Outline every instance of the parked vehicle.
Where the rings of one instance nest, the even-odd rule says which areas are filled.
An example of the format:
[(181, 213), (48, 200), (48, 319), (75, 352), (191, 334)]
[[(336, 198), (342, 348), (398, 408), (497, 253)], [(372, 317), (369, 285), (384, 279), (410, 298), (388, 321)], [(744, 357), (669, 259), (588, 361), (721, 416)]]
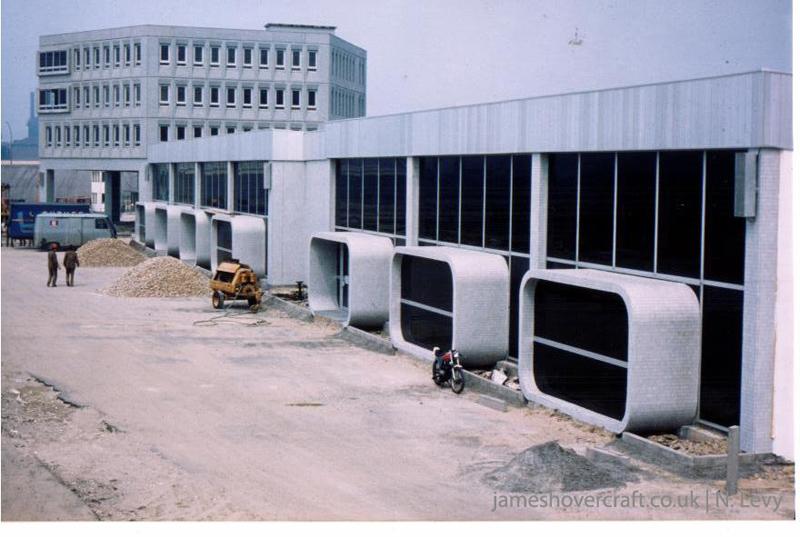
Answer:
[(212, 306), (216, 309), (223, 309), (225, 300), (247, 300), (249, 307), (254, 313), (258, 311), (263, 294), (257, 275), (250, 266), (240, 262), (236, 259), (230, 259), (219, 264), (216, 272), (209, 283), (212, 294)]
[(454, 393), (458, 394), (463, 391), (465, 384), (465, 379), (462, 366), (460, 360), (460, 353), (456, 350), (452, 349), (446, 352), (439, 349), (439, 347), (434, 347), (433, 351), (434, 355), (434, 359), (432, 369), (433, 379), (436, 384), (441, 387), (448, 383)]
[(9, 209), (8, 237), (11, 241), (15, 240), (30, 241), (34, 241), (34, 231), (36, 216), (44, 212), (55, 213), (90, 213), (90, 204), (48, 203), (21, 203), (11, 202)]
[(56, 244), (59, 249), (66, 248), (76, 248), (92, 240), (102, 238), (116, 238), (117, 234), (114, 226), (109, 217), (101, 213), (66, 213), (46, 212), (36, 215), (34, 227), (34, 243), (44, 250), (52, 244)]

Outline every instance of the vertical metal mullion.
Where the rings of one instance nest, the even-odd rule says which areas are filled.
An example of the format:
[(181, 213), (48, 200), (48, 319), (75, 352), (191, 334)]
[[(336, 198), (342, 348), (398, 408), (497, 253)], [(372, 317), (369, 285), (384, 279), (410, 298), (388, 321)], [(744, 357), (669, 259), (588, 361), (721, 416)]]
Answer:
[(462, 161), (463, 157), (459, 156), (458, 159), (458, 204), (457, 227), (457, 232), (456, 243), (460, 245), (462, 241), (461, 240), (462, 209), (462, 186), (463, 172)]
[(381, 205), (381, 198), (380, 194), (381, 184), (381, 169), (380, 158), (377, 161), (377, 178), (376, 199), (376, 227), (375, 231), (379, 232), (380, 228), (380, 224), (381, 214), (380, 209)]
[(396, 240), (397, 232), (397, 180), (397, 159), (393, 158), (394, 167), (393, 180), (393, 193), (394, 197), (393, 216), (393, 234)]
[(360, 205), (361, 211), (361, 222), (360, 227), (362, 230), (365, 229), (364, 220), (364, 212), (365, 190), (365, 186), (364, 159), (360, 159), (361, 167), (361, 171), (360, 175), (361, 179), (361, 201)]
[(345, 171), (344, 175), (346, 182), (346, 198), (345, 223), (345, 227), (349, 227), (349, 215), (350, 195), (350, 191), (349, 184), (350, 180), (349, 163), (349, 159), (343, 161), (345, 165), (344, 167)]
[(509, 218), (508, 241), (509, 256), (513, 250), (513, 203), (514, 171), (513, 156), (509, 155), (510, 162), (509, 189)]
[(576, 207), (576, 219), (575, 242), (575, 263), (577, 264), (579, 261), (580, 218), (580, 209), (581, 187), (581, 153), (578, 154), (577, 175), (577, 184)]
[(656, 152), (655, 175), (655, 189), (654, 234), (653, 263), (653, 273), (658, 273), (658, 243), (659, 221), (659, 200), (660, 178), (660, 152)]
[(441, 157), (437, 157), (436, 188), (436, 200), (435, 223), (435, 240), (438, 241), (439, 239), (439, 227), (440, 193), (440, 161)]
[(482, 184), (483, 188), (482, 205), (482, 223), (481, 221), (482, 231), (481, 244), (484, 249), (486, 246), (486, 237), (485, 233), (486, 229), (486, 205), (487, 183), (487, 157), (484, 155), (482, 158), (482, 171), (483, 179)]
[(618, 153), (614, 152), (614, 172), (613, 203), (613, 220), (612, 243), (612, 267), (616, 269), (616, 249), (617, 239), (618, 195)]
[[(702, 371), (703, 367), (702, 352), (703, 322), (704, 289), (705, 287), (704, 283), (705, 241), (705, 234), (707, 183), (707, 152), (703, 151), (702, 168), (701, 222), (700, 258), (699, 287), (699, 302), (700, 314), (699, 318), (700, 326), (701, 347), (700, 366), (700, 378), (702, 378)], [(700, 419), (700, 411), (701, 383), (698, 383), (697, 390), (697, 398), (698, 402), (695, 419)]]

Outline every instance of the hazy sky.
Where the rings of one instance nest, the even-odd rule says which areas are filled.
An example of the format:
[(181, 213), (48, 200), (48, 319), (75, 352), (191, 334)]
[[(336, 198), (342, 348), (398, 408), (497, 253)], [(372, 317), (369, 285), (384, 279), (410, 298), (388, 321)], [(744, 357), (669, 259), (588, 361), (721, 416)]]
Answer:
[[(2, 0), (2, 120), (11, 122), (16, 139), (25, 137), (29, 94), (36, 86), (35, 64), (38, 35), (140, 24), (164, 24), (259, 29), (267, 22), (335, 25), (337, 35), (368, 50), (367, 114), (374, 115), (563, 92), (712, 75), (764, 68), (791, 71), (791, 0), (272, 0)], [(4, 123), (3, 138), (8, 134)]]

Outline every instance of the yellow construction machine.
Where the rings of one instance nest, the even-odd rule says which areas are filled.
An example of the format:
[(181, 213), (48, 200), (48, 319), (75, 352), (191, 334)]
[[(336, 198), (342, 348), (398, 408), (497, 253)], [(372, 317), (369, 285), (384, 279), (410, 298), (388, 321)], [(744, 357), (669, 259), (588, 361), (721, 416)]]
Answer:
[(263, 292), (260, 287), (259, 280), (254, 271), (248, 265), (241, 263), (236, 259), (230, 259), (219, 264), (213, 277), (210, 281), (210, 286), (212, 293), (212, 304), (215, 309), (223, 309), (225, 300), (247, 300), (250, 310), (256, 312), (260, 307)]

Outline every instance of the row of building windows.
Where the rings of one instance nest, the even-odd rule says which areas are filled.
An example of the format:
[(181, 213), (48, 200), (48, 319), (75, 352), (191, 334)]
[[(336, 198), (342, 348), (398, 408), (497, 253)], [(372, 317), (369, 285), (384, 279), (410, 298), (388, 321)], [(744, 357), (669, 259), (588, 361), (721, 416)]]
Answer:
[(359, 93), (335, 87), (331, 89), (331, 115), (342, 117), (357, 117), (366, 115), (365, 104), (365, 98), (364, 94)]
[[(161, 65), (170, 65), (174, 60), (175, 65), (212, 66), (218, 66), (223, 65), (230, 68), (237, 67), (267, 69), (273, 65), (276, 70), (286, 69), (287, 51), (289, 57), (291, 69), (297, 71), (302, 69), (303, 47), (258, 45), (257, 47), (245, 45), (230, 45), (195, 43), (190, 44), (186, 43), (160, 43), (159, 61)], [(305, 68), (310, 71), (315, 71), (317, 67), (318, 51), (314, 49), (305, 49)], [(223, 53), (225, 62), (221, 61)], [(188, 58), (191, 51), (191, 60)], [(271, 53), (274, 47), (274, 55)]]
[[(127, 41), (97, 45), (73, 48), (71, 53), (72, 57), (72, 65), (74, 70), (108, 69), (141, 65), (142, 51), (140, 42), (131, 43)], [(69, 72), (69, 59), (67, 50), (40, 52), (39, 59), (39, 74), (61, 74)]]
[[(236, 108), (240, 106), (245, 109), (251, 108), (268, 109), (271, 102), (275, 109), (284, 109), (286, 105), (286, 89), (278, 87), (273, 88), (261, 86), (211, 85), (195, 82), (190, 84), (172, 84), (162, 83), (159, 87), (159, 104), (163, 106), (186, 106), (190, 104), (194, 107), (208, 106), (213, 108), (222, 106), (224, 95), (224, 108)], [(297, 110), (303, 106), (303, 88), (289, 88), (290, 108)], [(305, 93), (305, 106), (307, 110), (317, 110), (317, 88), (306, 88)]]
[(364, 59), (338, 50), (334, 50), (332, 56), (332, 63), (331, 72), (332, 76), (356, 83), (363, 86), (365, 83), (366, 74), (365, 69), (366, 65)]
[[(234, 212), (268, 216), (269, 189), (265, 184), (265, 161), (244, 161), (242, 162), (233, 162), (233, 192)], [(228, 164), (224, 162), (199, 163), (200, 176), (200, 206), (227, 210)], [(174, 165), (174, 203), (194, 204), (195, 192), (195, 163), (178, 163)], [(171, 164), (152, 164), (153, 200), (169, 201), (170, 191), (169, 173)]]
[(72, 91), (73, 107), (76, 109), (86, 108), (115, 107), (137, 107), (141, 106), (141, 84), (128, 81), (124, 81), (116, 84), (108, 84), (78, 85), (72, 86)]
[(44, 130), (44, 142), (47, 147), (82, 147), (86, 148), (95, 147), (129, 147), (141, 145), (141, 128), (139, 123), (122, 122), (110, 124), (56, 125), (47, 125)]
[(237, 132), (249, 132), (255, 129), (262, 130), (271, 129), (301, 131), (305, 128), (306, 131), (316, 131), (318, 127), (314, 125), (294, 123), (289, 124), (283, 123), (259, 123), (255, 125), (251, 123), (239, 123), (197, 122), (184, 123), (180, 121), (159, 124), (158, 129), (159, 138), (161, 142), (199, 138), (206, 136), (215, 136), (223, 134), (233, 134)]

